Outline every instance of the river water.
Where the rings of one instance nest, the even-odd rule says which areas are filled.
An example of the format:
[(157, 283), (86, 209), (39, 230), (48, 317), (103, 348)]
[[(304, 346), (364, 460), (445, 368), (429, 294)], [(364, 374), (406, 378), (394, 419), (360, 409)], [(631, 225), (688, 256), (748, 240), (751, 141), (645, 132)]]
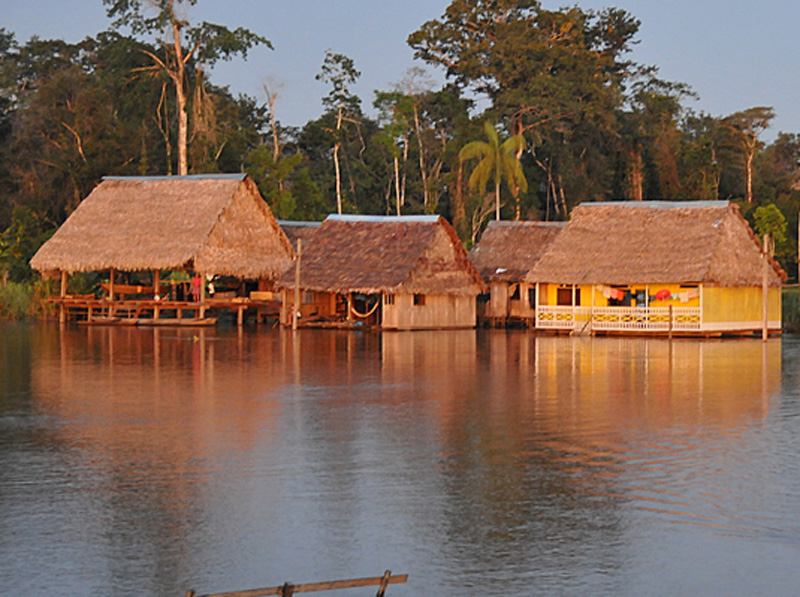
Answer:
[[(14, 595), (183, 595), (190, 587), (201, 593), (380, 575), (386, 570), (409, 574), (408, 584), (391, 585), (386, 595), (794, 595), (800, 583), (800, 338), (715, 340), (545, 337), (524, 331), (350, 332), (323, 330), (113, 328), (0, 323), (0, 593)], [(373, 596), (376, 588), (316, 594)]]

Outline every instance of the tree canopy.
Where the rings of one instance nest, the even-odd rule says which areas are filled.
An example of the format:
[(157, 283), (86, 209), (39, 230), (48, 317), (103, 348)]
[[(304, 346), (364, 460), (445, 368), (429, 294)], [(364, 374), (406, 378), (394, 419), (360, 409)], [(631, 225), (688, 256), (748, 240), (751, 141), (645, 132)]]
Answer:
[[(210, 79), (211, 66), (222, 59), (245, 58), (256, 45), (272, 46), (262, 32), (190, 20), (182, 14), (198, 0), (104, 0), (111, 28), (77, 43), (35, 37), (21, 43), (12, 32), (0, 28), (0, 232), (4, 269), (11, 279), (25, 279), (24, 256), (58, 227), (104, 175), (159, 175), (188, 172), (249, 172), (277, 216), (287, 219), (320, 219), (335, 211), (380, 214), (438, 213), (448, 218), (466, 243), (475, 242), (489, 216), (564, 221), (579, 202), (602, 200), (734, 200), (755, 227), (769, 226), (774, 239), (780, 230), (796, 230), (800, 200), (800, 130), (768, 135), (776, 112), (769, 106), (744, 106), (729, 115), (714, 115), (690, 110), (685, 101), (696, 96), (685, 83), (661, 80), (657, 66), (634, 63), (630, 51), (639, 40), (640, 22), (627, 11), (612, 7), (596, 11), (575, 5), (549, 10), (536, 0), (452, 0), (440, 17), (421, 24), (407, 39), (419, 64), (444, 72), (445, 82), (437, 87), (417, 67), (388, 89), (375, 90), (374, 98), (361, 98), (353, 91), (360, 74), (352, 58), (333, 49), (322, 55), (318, 78), (328, 86), (317, 116), (298, 128), (281, 125), (281, 97), (267, 92), (267, 101), (234, 93)], [(797, 235), (785, 233), (775, 250), (786, 271), (796, 272)], [(494, 182), (493, 194), (484, 193), (489, 180)]]

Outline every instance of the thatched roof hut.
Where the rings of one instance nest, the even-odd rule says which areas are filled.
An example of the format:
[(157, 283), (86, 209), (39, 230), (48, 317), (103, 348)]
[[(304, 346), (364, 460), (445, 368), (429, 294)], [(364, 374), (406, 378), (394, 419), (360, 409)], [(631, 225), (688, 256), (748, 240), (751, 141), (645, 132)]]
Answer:
[(42, 272), (60, 271), (73, 272), (113, 269), (128, 271), (167, 269), (192, 269), (198, 272), (241, 277), (274, 279), (291, 265), (293, 252), (288, 240), (252, 180), (244, 174), (202, 175), (158, 177), (106, 177), (77, 208), (50, 240), (45, 243), (31, 260), (31, 266)]
[[(332, 215), (325, 220), (316, 232), (307, 250), (303, 250), (301, 261), (301, 285), (304, 289), (321, 292), (374, 294), (383, 292), (435, 294), (476, 295), (483, 290), (483, 283), (451, 225), (441, 216), (360, 216)], [(294, 270), (289, 270), (278, 280), (278, 287), (294, 288)]]
[[(735, 204), (724, 201), (669, 202), (664, 201), (585, 203), (575, 208), (568, 226), (559, 234), (533, 269), (525, 277), (526, 281), (566, 284), (610, 284), (705, 283), (723, 287), (761, 286), (763, 268), (758, 240)], [(769, 274), (769, 286), (779, 286), (786, 275), (773, 259)]]
[(567, 223), (560, 222), (515, 221), (490, 221), (479, 242), (469, 253), (469, 257), (485, 281), (490, 282), (518, 282), (536, 265), (546, 250)]
[(308, 247), (315, 234), (321, 225), (320, 221), (300, 221), (278, 220), (279, 225), (286, 235), (292, 247), (296, 249), (298, 239), (302, 239), (302, 245), (303, 249)]

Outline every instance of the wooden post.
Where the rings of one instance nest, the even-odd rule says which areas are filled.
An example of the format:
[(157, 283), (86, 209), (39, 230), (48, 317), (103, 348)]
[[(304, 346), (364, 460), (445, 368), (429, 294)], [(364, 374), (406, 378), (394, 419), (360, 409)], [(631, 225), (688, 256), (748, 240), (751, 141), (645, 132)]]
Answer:
[(673, 334), (673, 305), (670, 304), (668, 307), (668, 312), (669, 322), (668, 326), (669, 332), (669, 339), (672, 340)]
[(199, 318), (202, 319), (205, 317), (206, 309), (205, 305), (206, 301), (206, 289), (205, 274), (201, 273), (200, 276), (201, 280), (200, 287), (200, 301)]
[(294, 307), (292, 313), (292, 330), (297, 330), (298, 320), (300, 308), (300, 289), (301, 269), (302, 239), (298, 237), (297, 242), (297, 249), (295, 275), (294, 302)]
[(66, 271), (62, 270), (60, 273), (61, 274), (60, 287), (60, 295), (61, 301), (59, 311), (59, 323), (64, 324), (66, 320), (66, 309), (64, 304), (64, 300), (66, 296), (67, 286), (67, 277), (68, 275)]
[(114, 310), (114, 293), (115, 273), (115, 269), (110, 267), (109, 274), (109, 300), (110, 302), (108, 316), (113, 318)]
[(762, 287), (762, 313), (763, 317), (762, 326), (762, 341), (766, 341), (768, 337), (768, 271), (770, 266), (769, 259), (769, 235), (765, 234), (763, 238), (763, 264)]
[[(160, 270), (156, 269), (153, 273), (154, 301), (158, 301), (161, 299), (160, 294)], [(157, 303), (154, 308), (153, 319), (159, 319), (160, 312), (160, 308)]]
[(381, 580), (378, 592), (377, 591), (376, 597), (384, 597), (385, 595), (386, 589), (389, 583), (391, 576), (391, 570), (386, 570)]

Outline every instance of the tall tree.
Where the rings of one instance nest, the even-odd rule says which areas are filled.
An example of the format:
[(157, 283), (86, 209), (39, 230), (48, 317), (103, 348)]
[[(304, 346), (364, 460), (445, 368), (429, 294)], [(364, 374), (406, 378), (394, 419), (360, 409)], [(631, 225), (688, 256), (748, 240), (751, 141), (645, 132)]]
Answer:
[[(272, 48), (271, 43), (265, 38), (241, 27), (231, 30), (224, 26), (205, 22), (192, 27), (178, 9), (183, 5), (194, 6), (198, 0), (104, 0), (109, 18), (115, 18), (114, 27), (128, 26), (135, 35), (156, 34), (161, 48), (161, 56), (157, 52), (144, 50), (153, 62), (149, 69), (155, 72), (162, 72), (168, 76), (174, 87), (178, 122), (177, 144), (178, 148), (178, 175), (188, 174), (188, 154), (189, 122), (187, 106), (190, 96), (188, 92), (189, 80), (187, 68), (191, 61), (195, 62), (199, 70), (212, 66), (220, 60), (229, 60), (238, 55), (246, 58), (248, 51), (260, 43)], [(202, 76), (197, 81), (197, 92), (202, 98)], [(147, 15), (149, 7), (154, 9), (152, 15)]]
[(728, 132), (732, 145), (737, 148), (740, 153), (745, 173), (745, 198), (748, 205), (753, 205), (753, 166), (755, 157), (762, 144), (759, 137), (769, 126), (775, 115), (773, 107), (754, 107), (730, 115), (723, 119), (722, 123)]
[(606, 146), (617, 133), (616, 110), (622, 105), (625, 82), (635, 66), (623, 57), (629, 51), (640, 23), (623, 10), (585, 11), (576, 6), (553, 11), (545, 10), (537, 0), (453, 0), (439, 20), (429, 21), (407, 39), (417, 58), (445, 68), (447, 76), (461, 88), (488, 99), (496, 116), (511, 121), (510, 129), (529, 138), (530, 146), (536, 146), (536, 162), (540, 167), (549, 196), (563, 212), (567, 209), (566, 185), (571, 185), (577, 200), (594, 197), (598, 189), (606, 188), (610, 171)]
[(527, 191), (527, 182), (518, 158), (519, 153), (525, 149), (525, 139), (520, 135), (513, 135), (501, 143), (496, 128), (487, 120), (484, 124), (487, 141), (472, 141), (463, 147), (459, 155), (462, 160), (479, 159), (469, 178), (470, 187), (478, 190), (482, 193), (490, 179), (494, 181), (495, 209), (496, 220), (500, 220), (500, 195), (501, 183), (504, 179), (511, 191), (515, 194), (518, 190)]
[(342, 132), (345, 121), (358, 125), (357, 115), (360, 114), (360, 99), (350, 91), (350, 86), (356, 83), (361, 74), (355, 67), (354, 61), (345, 55), (327, 50), (321, 70), (315, 79), (331, 84), (331, 89), (327, 96), (323, 98), (322, 102), (328, 109), (336, 114), (336, 122), (334, 136), (333, 158), (336, 177), (336, 195), (337, 213), (342, 214), (342, 204), (340, 152), (342, 147)]

